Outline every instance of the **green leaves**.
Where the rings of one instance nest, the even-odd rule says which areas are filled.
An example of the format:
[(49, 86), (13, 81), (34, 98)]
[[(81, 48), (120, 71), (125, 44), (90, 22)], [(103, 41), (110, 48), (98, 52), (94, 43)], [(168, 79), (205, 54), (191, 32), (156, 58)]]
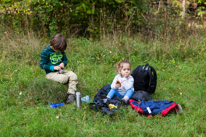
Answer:
[[(17, 28), (20, 30), (25, 30), (25, 27), (28, 26), (34, 31), (41, 31), (43, 35), (48, 34), (49, 37), (57, 33), (61, 32), (67, 34), (74, 33), (74, 32), (84, 36), (92, 38), (99, 37), (99, 34), (103, 33), (102, 30), (106, 31), (111, 32), (116, 29), (120, 26), (122, 26), (121, 30), (125, 30), (125, 24), (130, 24), (129, 21), (135, 22), (133, 21), (139, 22), (141, 12), (134, 11), (142, 9), (143, 12), (145, 12), (146, 6), (142, 4), (144, 0), (137, 1), (133, 0), (132, 1), (118, 0), (104, 0), (94, 1), (86, 0), (82, 1), (78, 0), (75, 0), (69, 3), (67, 0), (60, 0), (62, 1), (54, 0), (24, 0), (20, 1), (12, 0), (4, 0), (0, 2), (4, 4), (4, 8), (0, 3), (0, 10), (5, 10), (5, 13), (10, 13), (10, 15), (5, 14), (3, 20), (5, 21), (10, 20), (11, 24), (15, 24), (13, 28)], [(18, 25), (13, 22), (21, 22)], [(113, 24), (115, 19), (115, 25)], [(80, 30), (82, 31), (75, 31)], [(129, 28), (129, 26), (126, 27)]]

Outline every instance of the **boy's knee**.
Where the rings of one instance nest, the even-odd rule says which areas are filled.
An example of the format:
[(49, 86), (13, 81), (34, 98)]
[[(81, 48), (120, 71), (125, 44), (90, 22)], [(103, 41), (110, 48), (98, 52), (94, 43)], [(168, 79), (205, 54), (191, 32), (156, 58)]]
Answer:
[(70, 79), (70, 80), (77, 81), (77, 75), (76, 74), (72, 72)]
[(62, 84), (66, 84), (68, 81), (69, 80), (65, 78), (63, 79), (59, 79), (58, 82)]

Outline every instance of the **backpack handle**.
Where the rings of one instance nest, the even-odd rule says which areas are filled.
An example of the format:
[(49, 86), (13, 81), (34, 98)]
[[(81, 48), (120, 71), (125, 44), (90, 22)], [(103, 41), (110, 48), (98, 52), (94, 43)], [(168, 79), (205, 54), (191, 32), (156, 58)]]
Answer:
[[(156, 82), (157, 80), (157, 75), (155, 69), (151, 66), (149, 66), (149, 70), (152, 70), (150, 71), (149, 72), (150, 79), (149, 82), (149, 88), (146, 90), (148, 91), (152, 89), (153, 92), (150, 94), (153, 94), (156, 88), (156, 84), (154, 83), (152, 83), (153, 77)], [(154, 87), (151, 87), (151, 85), (154, 85)], [(152, 73), (153, 71), (153, 75)]]

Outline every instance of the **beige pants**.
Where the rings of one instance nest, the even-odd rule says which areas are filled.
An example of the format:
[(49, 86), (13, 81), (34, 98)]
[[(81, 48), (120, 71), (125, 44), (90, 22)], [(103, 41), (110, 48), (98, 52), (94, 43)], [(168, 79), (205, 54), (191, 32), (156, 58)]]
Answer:
[(77, 82), (78, 84), (77, 77), (77, 76), (74, 72), (70, 71), (64, 70), (62, 74), (59, 74), (59, 72), (52, 72), (47, 74), (46, 77), (48, 79), (58, 82), (63, 84), (68, 83), (69, 88), (68, 89), (67, 93), (74, 94), (75, 94), (76, 88)]

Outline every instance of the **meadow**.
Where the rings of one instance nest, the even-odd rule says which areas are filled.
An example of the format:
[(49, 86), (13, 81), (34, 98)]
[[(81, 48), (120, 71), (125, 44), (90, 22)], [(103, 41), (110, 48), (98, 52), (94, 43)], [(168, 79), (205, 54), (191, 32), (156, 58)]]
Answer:
[(104, 115), (89, 109), (89, 103), (82, 103), (80, 109), (76, 107), (75, 103), (67, 105), (57, 109), (49, 108), (49, 104), (62, 102), (65, 96), (67, 89), (67, 85), (63, 85), (46, 79), (44, 70), (40, 69), (39, 65), (40, 59), (40, 54), (44, 47), (49, 44), (50, 38), (40, 37), (32, 32), (24, 33), (18, 33), (4, 26), (0, 26), (0, 96), (1, 100), (0, 107), (0, 136), (4, 137), (21, 136), (120, 136), (140, 136), (144, 137), (167, 136), (171, 137), (182, 136), (188, 137), (189, 136), (202, 137), (206, 136), (206, 105), (205, 101), (206, 97), (206, 91), (205, 87), (206, 77), (206, 73), (205, 69), (206, 63), (206, 43), (204, 35), (195, 35), (179, 41), (174, 41), (166, 44), (156, 39), (150, 41), (146, 41), (139, 35), (131, 37), (121, 36), (111, 37), (109, 36), (104, 39), (93, 41), (83, 38), (78, 38), (68, 37), (67, 40), (69, 46), (65, 51), (69, 60), (68, 65), (65, 69), (74, 71), (77, 74), (79, 83), (77, 91), (83, 96), (89, 95), (92, 102), (94, 96), (101, 87), (111, 82), (116, 74), (114, 65), (118, 62), (124, 59), (131, 61), (132, 69), (136, 68), (139, 65), (143, 65), (147, 63), (155, 68), (157, 72), (157, 88), (152, 100), (162, 100), (173, 101), (180, 104), (183, 108), (183, 114), (180, 115), (172, 113), (164, 117), (158, 115), (149, 118), (139, 114), (129, 106), (123, 107), (113, 115)]

